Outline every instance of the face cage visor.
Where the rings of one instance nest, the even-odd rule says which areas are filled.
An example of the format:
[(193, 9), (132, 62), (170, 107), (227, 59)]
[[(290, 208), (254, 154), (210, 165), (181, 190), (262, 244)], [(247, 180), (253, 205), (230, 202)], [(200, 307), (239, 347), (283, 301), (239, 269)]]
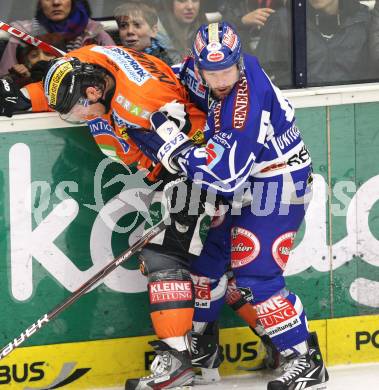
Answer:
[(82, 124), (87, 122), (87, 121), (100, 116), (105, 113), (105, 109), (104, 105), (100, 102), (96, 102), (92, 103), (87, 99), (81, 96), (68, 113), (60, 114), (60, 118), (65, 121), (72, 124)]

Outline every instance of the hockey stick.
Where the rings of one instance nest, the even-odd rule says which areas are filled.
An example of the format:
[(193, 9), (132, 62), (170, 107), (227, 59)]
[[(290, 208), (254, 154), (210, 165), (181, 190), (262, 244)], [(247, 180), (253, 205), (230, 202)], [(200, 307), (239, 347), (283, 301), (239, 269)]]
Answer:
[(41, 49), (42, 51), (47, 52), (55, 56), (61, 57), (67, 53), (53, 46), (34, 37), (4, 22), (0, 21), (0, 29), (20, 39), (29, 44)]
[(23, 332), (16, 338), (0, 350), (0, 360), (10, 354), (14, 349), (18, 347), (49, 322), (64, 310), (70, 306), (75, 302), (86, 292), (98, 282), (127, 260), (151, 240), (165, 229), (168, 221), (168, 219), (164, 219), (150, 230), (127, 250), (110, 262), (74, 292), (64, 301), (49, 312), (45, 314)]

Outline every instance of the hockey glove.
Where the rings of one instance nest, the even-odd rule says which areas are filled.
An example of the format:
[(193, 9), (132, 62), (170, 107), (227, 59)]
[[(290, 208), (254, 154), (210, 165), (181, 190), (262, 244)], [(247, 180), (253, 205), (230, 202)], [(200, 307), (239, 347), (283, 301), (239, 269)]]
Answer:
[(175, 123), (179, 130), (187, 134), (191, 128), (191, 124), (189, 120), (189, 117), (186, 111), (184, 104), (180, 103), (175, 100), (171, 102), (166, 104), (158, 110), (163, 113), (167, 118)]
[(14, 83), (11, 79), (2, 78), (0, 81), (0, 116), (12, 117), (13, 113), (18, 110), (18, 102), (20, 98), (20, 91), (18, 87)]
[(206, 192), (196, 185), (191, 182), (185, 177), (180, 177), (166, 184), (163, 191), (166, 199), (169, 212), (172, 220), (177, 221), (180, 225), (189, 226), (194, 226), (199, 216), (205, 212)]
[(156, 162), (160, 161), (167, 170), (173, 174), (177, 173), (181, 170), (175, 161), (178, 156), (183, 154), (194, 146), (188, 137), (184, 133), (180, 131), (176, 124), (167, 118), (166, 115), (158, 111), (152, 114), (150, 120), (152, 127), (154, 131), (141, 131), (141, 129), (128, 129), (128, 135), (136, 144), (145, 155), (149, 157), (152, 161)]

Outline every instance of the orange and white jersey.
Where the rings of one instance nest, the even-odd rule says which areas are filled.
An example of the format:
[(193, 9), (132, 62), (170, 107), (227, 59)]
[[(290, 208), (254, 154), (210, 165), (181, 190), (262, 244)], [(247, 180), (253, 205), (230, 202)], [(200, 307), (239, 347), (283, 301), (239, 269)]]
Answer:
[[(152, 112), (156, 111), (167, 103), (174, 101), (184, 104), (192, 126), (188, 135), (196, 142), (202, 142), (202, 131), (205, 125), (206, 115), (190, 102), (186, 91), (169, 66), (154, 56), (117, 46), (104, 46), (90, 45), (70, 52), (66, 57), (77, 57), (80, 61), (99, 65), (106, 69), (114, 77), (116, 84), (109, 111), (101, 117), (95, 118), (88, 121), (91, 132), (102, 151), (108, 156), (119, 160), (128, 165), (135, 163), (151, 171), (149, 178), (153, 180), (160, 169), (160, 165), (154, 167), (152, 163), (127, 136), (127, 128), (150, 128), (149, 118)], [(37, 84), (31, 84), (26, 87), (32, 102), (32, 111), (47, 111), (48, 107), (41, 82)]]

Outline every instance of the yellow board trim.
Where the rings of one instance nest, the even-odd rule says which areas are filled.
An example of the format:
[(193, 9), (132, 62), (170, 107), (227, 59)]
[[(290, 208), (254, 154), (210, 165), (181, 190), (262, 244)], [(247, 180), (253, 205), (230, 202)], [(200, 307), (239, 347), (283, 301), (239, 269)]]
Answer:
[[(65, 385), (63, 389), (85, 389), (122, 386), (127, 378), (139, 377), (148, 373), (144, 368), (152, 357), (152, 350), (148, 344), (155, 337), (149, 336), (127, 338), (30, 347), (17, 349), (5, 359), (0, 362), (0, 389), (46, 388), (53, 383), (59, 382), (71, 376), (73, 380), (70, 384)], [(327, 365), (373, 362), (379, 362), (379, 315), (373, 315), (325, 320), (310, 321), (310, 329), (317, 332), (321, 349)], [(225, 376), (229, 375), (246, 374), (243, 368), (250, 368), (260, 364), (264, 356), (263, 350), (256, 336), (246, 327), (224, 329), (220, 330), (220, 342), (223, 347), (226, 358), (220, 368), (221, 375)], [(24, 381), (16, 382), (13, 377), (15, 371), (19, 380), (26, 374)]]

